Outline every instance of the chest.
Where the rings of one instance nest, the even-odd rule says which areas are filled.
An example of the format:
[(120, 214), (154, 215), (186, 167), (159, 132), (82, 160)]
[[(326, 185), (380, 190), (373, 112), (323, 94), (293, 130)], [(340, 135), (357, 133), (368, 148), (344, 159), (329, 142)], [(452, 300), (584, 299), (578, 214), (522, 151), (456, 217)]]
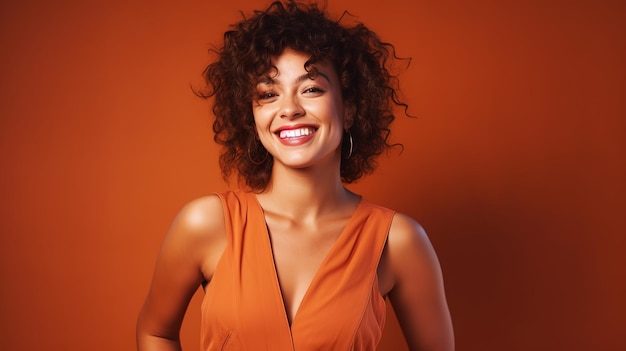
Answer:
[(227, 246), (219, 262), (213, 279), (207, 288), (202, 306), (203, 344), (236, 349), (299, 350), (373, 350), (380, 339), (385, 318), (385, 303), (378, 289), (376, 274), (384, 247), (392, 213), (371, 210), (364, 204), (350, 219), (327, 222), (320, 226), (290, 226), (263, 215), (262, 211), (252, 211), (242, 218), (235, 218), (227, 228)]
[(273, 261), (286, 313), (290, 324), (292, 322), (317, 273), (324, 264), (328, 256), (332, 254), (333, 249), (347, 221), (333, 221), (319, 226), (309, 227), (283, 223), (267, 219), (268, 233), (271, 245)]

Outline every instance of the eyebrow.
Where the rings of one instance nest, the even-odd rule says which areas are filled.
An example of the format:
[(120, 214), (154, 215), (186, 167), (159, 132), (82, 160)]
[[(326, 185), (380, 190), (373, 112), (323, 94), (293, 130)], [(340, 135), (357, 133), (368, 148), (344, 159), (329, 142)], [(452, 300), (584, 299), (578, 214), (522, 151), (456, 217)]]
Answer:
[[(266, 84), (270, 85), (278, 83), (279, 85), (280, 81), (280, 80), (267, 76), (263, 76), (258, 82), (257, 84)], [(296, 78), (295, 83), (298, 84), (303, 82), (304, 81), (311, 79), (311, 77), (310, 73), (306, 73)], [(322, 77), (330, 84), (332, 84), (332, 83), (329, 77), (324, 73), (318, 70), (317, 70), (316, 74)]]

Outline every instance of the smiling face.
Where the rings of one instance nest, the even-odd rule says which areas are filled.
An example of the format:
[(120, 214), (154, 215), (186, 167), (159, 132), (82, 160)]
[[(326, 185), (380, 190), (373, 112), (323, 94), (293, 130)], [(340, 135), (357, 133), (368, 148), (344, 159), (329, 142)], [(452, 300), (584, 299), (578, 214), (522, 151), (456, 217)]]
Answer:
[(252, 107), (257, 131), (260, 141), (273, 157), (275, 166), (283, 165), (293, 168), (304, 168), (327, 162), (335, 161), (338, 167), (340, 156), (340, 148), (344, 127), (344, 106), (342, 101), (341, 86), (334, 68), (330, 64), (316, 63), (305, 69), (305, 64), (311, 55), (285, 48), (283, 53), (271, 61), (275, 68), (265, 77), (261, 77), (256, 86)]

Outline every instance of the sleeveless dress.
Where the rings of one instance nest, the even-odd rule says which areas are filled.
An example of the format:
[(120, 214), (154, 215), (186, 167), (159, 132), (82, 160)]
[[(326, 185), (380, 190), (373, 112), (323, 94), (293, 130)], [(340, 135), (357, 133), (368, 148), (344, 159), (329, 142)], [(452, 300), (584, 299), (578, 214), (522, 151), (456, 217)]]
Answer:
[(374, 351), (381, 338), (385, 320), (385, 302), (379, 291), (376, 272), (394, 212), (370, 203), (363, 198), (315, 274), (290, 326), (288, 320), (274, 263), (270, 239), (263, 211), (254, 194), (241, 191), (218, 193), (223, 204), (227, 238), (227, 246), (217, 265), (213, 278), (207, 286), (201, 308), (201, 350), (290, 351), (337, 350)]

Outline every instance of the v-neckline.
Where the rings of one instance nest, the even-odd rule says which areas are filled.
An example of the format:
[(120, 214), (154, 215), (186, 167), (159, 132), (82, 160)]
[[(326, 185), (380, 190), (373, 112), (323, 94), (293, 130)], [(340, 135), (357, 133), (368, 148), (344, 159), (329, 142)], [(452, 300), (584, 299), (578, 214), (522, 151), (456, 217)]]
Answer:
[(266, 244), (264, 247), (267, 251), (273, 271), (273, 280), (278, 293), (279, 301), (282, 308), (284, 319), (293, 341), (292, 329), (302, 308), (306, 307), (305, 303), (311, 293), (311, 288), (319, 278), (322, 270), (328, 263), (333, 254), (337, 249), (339, 242), (344, 239), (346, 234), (364, 205), (365, 201), (362, 196), (359, 196), (359, 201), (349, 218), (315, 272), (305, 291), (305, 292), (296, 310), (290, 324), (285, 302), (276, 264), (268, 225), (265, 216), (265, 212), (258, 199), (254, 193), (249, 193), (259, 213), (260, 218), (263, 222), (264, 231), (263, 234), (263, 240)]

